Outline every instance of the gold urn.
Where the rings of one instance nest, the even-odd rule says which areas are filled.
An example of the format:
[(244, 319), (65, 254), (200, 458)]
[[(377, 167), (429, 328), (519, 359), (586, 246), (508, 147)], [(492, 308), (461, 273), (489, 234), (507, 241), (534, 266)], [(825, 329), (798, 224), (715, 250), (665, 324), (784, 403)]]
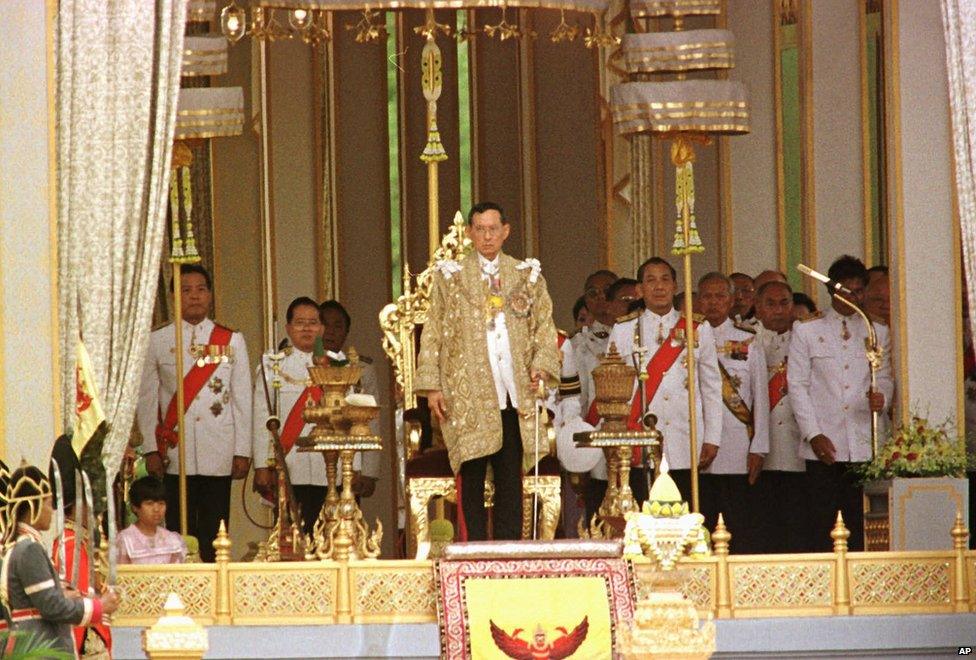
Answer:
[(595, 388), (595, 397), (597, 412), (604, 419), (602, 431), (626, 431), (626, 421), (630, 411), (634, 385), (637, 375), (636, 369), (631, 365), (626, 364), (618, 352), (615, 344), (611, 343), (606, 354), (600, 358), (600, 363), (592, 372)]

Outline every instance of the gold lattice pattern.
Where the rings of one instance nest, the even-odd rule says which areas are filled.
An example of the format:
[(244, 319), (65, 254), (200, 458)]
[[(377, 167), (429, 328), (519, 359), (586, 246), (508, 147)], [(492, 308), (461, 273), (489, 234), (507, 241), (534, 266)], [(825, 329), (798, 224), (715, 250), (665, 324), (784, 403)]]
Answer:
[[(678, 590), (694, 604), (698, 610), (712, 610), (714, 606), (712, 599), (712, 566), (691, 567), (680, 566), (678, 570), (684, 577)], [(649, 598), (653, 591), (651, 579), (655, 572), (651, 567), (644, 565), (634, 565), (636, 593), (637, 602)]]
[(684, 596), (694, 603), (697, 609), (702, 610), (710, 610), (714, 609), (714, 604), (712, 601), (712, 568), (707, 566), (692, 568), (684, 568), (687, 576), (682, 584), (680, 590)]
[(831, 582), (831, 567), (829, 563), (796, 565), (784, 564), (762, 565), (747, 565), (730, 567), (732, 571), (733, 607), (738, 608), (777, 608), (787, 606), (828, 606), (832, 605)]
[(936, 604), (948, 604), (950, 600), (950, 562), (932, 562), (926, 563), (907, 561), (878, 563), (855, 563), (850, 567), (852, 604), (857, 605), (909, 604), (913, 605)]
[(274, 573), (241, 573), (233, 576), (233, 612), (235, 616), (330, 616), (334, 614), (335, 593), (335, 576), (331, 573), (290, 572)]
[(183, 602), (186, 615), (191, 616), (212, 617), (214, 613), (215, 574), (131, 574), (121, 573), (119, 577), (119, 586), (124, 597), (120, 599), (119, 608), (114, 616), (118, 619), (135, 618), (157, 618), (163, 614), (163, 605), (168, 594), (172, 592), (177, 593)]
[(369, 614), (408, 613), (412, 615), (428, 614), (436, 617), (436, 587), (432, 571), (419, 572), (357, 571), (354, 575), (354, 584), (356, 596), (356, 614)]

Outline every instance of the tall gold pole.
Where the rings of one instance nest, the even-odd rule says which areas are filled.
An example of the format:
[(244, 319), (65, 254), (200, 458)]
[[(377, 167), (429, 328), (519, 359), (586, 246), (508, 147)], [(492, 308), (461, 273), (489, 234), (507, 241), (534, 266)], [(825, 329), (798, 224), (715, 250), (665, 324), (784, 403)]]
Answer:
[(181, 261), (171, 260), (173, 272), (175, 316), (174, 320), (175, 332), (176, 377), (177, 415), (178, 459), (179, 477), (180, 531), (183, 536), (188, 534), (186, 465), (185, 436), (185, 395), (183, 379), (184, 373), (184, 362), (182, 316), (181, 305)]
[(418, 28), (426, 38), (421, 60), (423, 93), (427, 104), (427, 141), (420, 159), (427, 164), (428, 174), (428, 234), (429, 256), (431, 260), (440, 243), (439, 214), (439, 194), (438, 163), (448, 159), (442, 144), (436, 119), (437, 111), (437, 103), (442, 91), (442, 61), (441, 52), (435, 41), (436, 33), (442, 27), (436, 23), (433, 8), (427, 8), (426, 13), (426, 22), (422, 29)]
[[(265, 36), (255, 39), (258, 61), (259, 109), (259, 138), (261, 183), (260, 192), (261, 230), (262, 250), (261, 255), (262, 277), (262, 301), (263, 305), (262, 326), (264, 340), (269, 350), (274, 350), (275, 316), (274, 253), (274, 232), (271, 179), (270, 125), (268, 91), (268, 40)], [(264, 16), (262, 8), (255, 8), (255, 21), (263, 26)]]
[(677, 209), (679, 216), (672, 253), (683, 257), (684, 281), (684, 311), (689, 427), (689, 442), (691, 477), (691, 505), (694, 512), (699, 512), (698, 457), (696, 393), (696, 363), (694, 351), (696, 343), (693, 315), (693, 284), (691, 268), (691, 254), (704, 251), (695, 223), (694, 212), (694, 189), (692, 164), (695, 159), (694, 147), (686, 135), (678, 134), (674, 138), (671, 149), (671, 160), (675, 167), (676, 177), (675, 188)]

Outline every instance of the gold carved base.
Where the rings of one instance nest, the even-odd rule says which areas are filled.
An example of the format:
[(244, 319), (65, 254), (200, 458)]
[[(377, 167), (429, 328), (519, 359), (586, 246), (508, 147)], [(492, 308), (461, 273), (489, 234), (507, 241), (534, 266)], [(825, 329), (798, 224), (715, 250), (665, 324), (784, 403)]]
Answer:
[[(430, 541), (429, 508), (431, 502), (438, 497), (457, 504), (456, 483), (454, 477), (415, 477), (409, 479), (407, 485), (409, 512), (408, 556), (417, 555), (418, 551), (428, 547)], [(537, 522), (539, 539), (554, 540), (561, 509), (560, 476), (540, 476), (526, 475), (523, 479), (522, 539), (532, 538), (534, 498), (538, 497), (539, 518)], [(486, 481), (485, 494), (485, 507), (492, 507), (494, 488), (492, 481)]]

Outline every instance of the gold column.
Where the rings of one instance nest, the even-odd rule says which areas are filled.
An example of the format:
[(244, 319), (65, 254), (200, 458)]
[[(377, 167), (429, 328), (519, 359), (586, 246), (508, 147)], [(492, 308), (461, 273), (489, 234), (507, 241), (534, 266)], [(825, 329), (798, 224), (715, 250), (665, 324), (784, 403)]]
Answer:
[(217, 571), (217, 579), (215, 605), (215, 625), (229, 625), (232, 621), (232, 613), (231, 606), (232, 602), (229, 571), (230, 554), (232, 543), (227, 533), (225, 521), (221, 520), (217, 536), (213, 543), (215, 551), (215, 559)]
[[(534, 49), (532, 39), (527, 37), (518, 39), (517, 52), (519, 94), (518, 98), (519, 114), (518, 129), (520, 145), (520, 166), (522, 221), (524, 226), (523, 243), (524, 257), (539, 256), (539, 234), (536, 151)], [(525, 35), (531, 34), (532, 26), (532, 18), (529, 9), (519, 8), (519, 25)]]
[(966, 556), (969, 533), (966, 527), (961, 511), (957, 509), (955, 523), (951, 531), (955, 556), (954, 569), (954, 585), (953, 612), (964, 613), (969, 611), (969, 582), (967, 578)]
[(729, 543), (731, 539), (731, 534), (726, 528), (723, 516), (720, 512), (716, 528), (712, 536), (714, 552), (717, 559), (717, 597), (715, 605), (717, 618), (730, 618), (732, 613), (731, 604), (731, 584), (728, 560), (729, 552)]
[(631, 191), (630, 217), (633, 235), (633, 264), (634, 270), (657, 251), (656, 223), (654, 213), (656, 201), (654, 191), (654, 165), (653, 150), (656, 146), (651, 135), (647, 133), (636, 133), (630, 139)]

